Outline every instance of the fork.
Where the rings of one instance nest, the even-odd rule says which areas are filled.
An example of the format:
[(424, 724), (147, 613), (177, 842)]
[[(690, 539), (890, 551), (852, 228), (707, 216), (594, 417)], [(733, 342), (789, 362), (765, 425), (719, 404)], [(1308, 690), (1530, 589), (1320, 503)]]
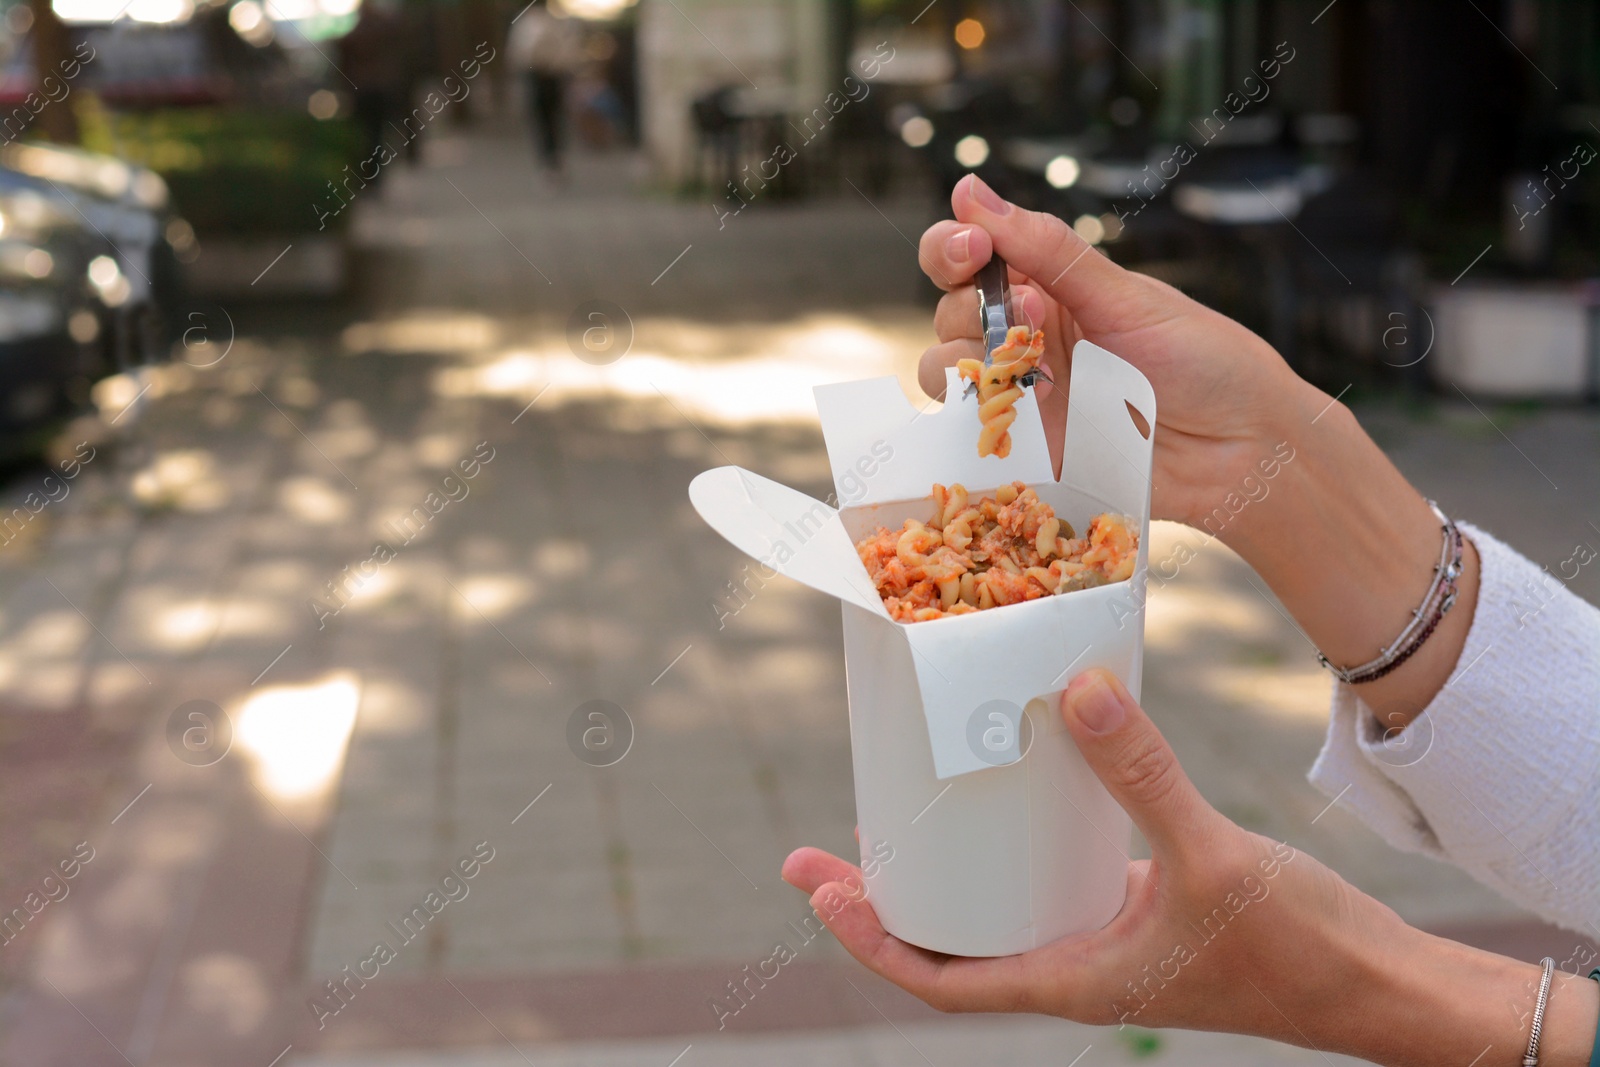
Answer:
[[(995, 350), (1004, 344), (1011, 328), (1015, 325), (1007, 263), (996, 251), (991, 257), (988, 263), (978, 271), (975, 280), (979, 303), (979, 317), (984, 353), (983, 362), (986, 367), (992, 365)], [(1040, 367), (1017, 379), (1024, 386), (1033, 386), (1038, 378), (1054, 382)], [(977, 384), (970, 381), (963, 393), (963, 398), (976, 395)]]

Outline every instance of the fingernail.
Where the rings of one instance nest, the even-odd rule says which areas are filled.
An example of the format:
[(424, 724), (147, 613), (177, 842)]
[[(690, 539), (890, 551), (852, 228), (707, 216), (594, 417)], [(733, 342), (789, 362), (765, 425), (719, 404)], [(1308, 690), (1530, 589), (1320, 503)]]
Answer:
[(1112, 732), (1122, 724), (1126, 716), (1122, 700), (1107, 682), (1096, 673), (1091, 673), (1075, 681), (1068, 691), (1073, 713), (1081, 724), (1093, 734), (1102, 735)]
[(971, 228), (965, 228), (947, 240), (947, 254), (951, 261), (957, 263), (966, 262), (970, 256), (970, 244)]
[(1006, 215), (1011, 209), (1011, 205), (994, 192), (979, 176), (973, 175), (971, 179), (970, 191), (973, 198), (979, 205), (992, 213), (999, 215)]

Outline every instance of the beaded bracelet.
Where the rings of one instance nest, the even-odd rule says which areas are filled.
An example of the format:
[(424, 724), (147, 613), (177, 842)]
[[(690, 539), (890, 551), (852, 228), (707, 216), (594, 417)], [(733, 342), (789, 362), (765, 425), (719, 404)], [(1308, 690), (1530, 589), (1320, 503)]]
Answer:
[(1317, 655), (1318, 661), (1344, 683), (1354, 685), (1384, 677), (1408, 660), (1429, 638), (1455, 603), (1458, 595), (1457, 582), (1462, 572), (1464, 544), (1459, 530), (1434, 501), (1429, 499), (1428, 504), (1441, 523), (1442, 543), (1439, 563), (1434, 567), (1434, 578), (1420, 606), (1412, 612), (1412, 619), (1392, 643), (1381, 650), (1377, 658), (1355, 667), (1339, 668), (1319, 651)]

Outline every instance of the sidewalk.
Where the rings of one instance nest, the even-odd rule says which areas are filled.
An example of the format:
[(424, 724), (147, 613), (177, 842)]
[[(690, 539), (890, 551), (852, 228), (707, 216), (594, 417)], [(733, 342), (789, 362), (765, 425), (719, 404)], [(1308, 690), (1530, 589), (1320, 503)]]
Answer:
[[(806, 908), (776, 876), (783, 855), (803, 843), (851, 854), (854, 823), (838, 612), (824, 597), (773, 581), (719, 629), (717, 604), (746, 562), (693, 514), (684, 487), (699, 470), (731, 461), (824, 496), (828, 474), (808, 390), (819, 381), (910, 372), (932, 332), (911, 246), (927, 221), (923, 202), (850, 200), (749, 210), (719, 231), (712, 208), (640, 190), (628, 160), (581, 160), (566, 190), (543, 185), (520, 142), (481, 136), (432, 142), (428, 162), (357, 206), (367, 274), (362, 310), (326, 333), (293, 320), (242, 335), (216, 366), (163, 368), (140, 421), (86, 468), (26, 539), (0, 549), (0, 722), (62, 768), (48, 797), (12, 786), (30, 834), (1, 889), (18, 899), (82, 839), (95, 850), (71, 890), (8, 946), (0, 1063), (177, 1065), (658, 1064), (768, 1063), (1068, 1063), (1130, 1063), (1136, 1052), (1111, 1032), (1038, 1020), (944, 1020), (859, 969), (828, 939), (809, 944), (790, 977), (719, 1032), (707, 1002)], [(1570, 953), (1572, 938), (1536, 924), (1453, 869), (1392, 851), (1303, 780), (1325, 724), (1327, 685), (1309, 650), (1238, 559), (1214, 543), (1149, 600), (1146, 703), (1206, 796), (1233, 819), (1312, 853), (1416, 923), (1519, 954)], [(1427, 492), (1553, 567), (1600, 517), (1600, 421), (1592, 413), (1486, 414), (1447, 404), (1428, 422), (1372, 411), (1379, 437)], [(1166, 1062), (1300, 1063), (1317, 1054), (1211, 1035), (1166, 1035)], [(568, 740), (597, 708), (631, 745), (613, 766), (593, 767)], [(393, 950), (375, 979), (328, 994), (382, 942)], [(605, 352), (582, 346), (590, 301), (607, 301)], [(1164, 524), (1153, 533), (1153, 555), (1199, 536)], [(1600, 574), (1584, 572), (1574, 590), (1600, 600)]]
[(698, 1038), (694, 1041), (595, 1041), (576, 1046), (514, 1050), (504, 1047), (431, 1056), (423, 1054), (320, 1056), (299, 1061), (300, 1067), (441, 1067), (446, 1063), (467, 1067), (671, 1067), (693, 1063), (700, 1067), (811, 1067), (822, 1064), (856, 1067), (954, 1067), (1075, 1067), (1172, 1063), (1192, 1067), (1289, 1067), (1300, 1064), (1353, 1065), (1364, 1061), (1227, 1035), (1180, 1032), (1114, 1031), (1035, 1017), (893, 1024), (877, 1023), (823, 1033)]

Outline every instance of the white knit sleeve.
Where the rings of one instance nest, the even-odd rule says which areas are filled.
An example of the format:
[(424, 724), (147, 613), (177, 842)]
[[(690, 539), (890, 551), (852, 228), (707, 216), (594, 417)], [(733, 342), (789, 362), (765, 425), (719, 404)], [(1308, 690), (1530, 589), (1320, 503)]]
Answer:
[(1455, 864), (1498, 893), (1555, 923), (1591, 932), (1600, 921), (1600, 611), (1572, 594), (1559, 579), (1482, 531), (1462, 523), (1462, 533), (1474, 542), (1482, 565), (1474, 619), (1452, 678), (1412, 725), (1385, 738), (1381, 718), (1358, 697), (1359, 689), (1336, 683), (1328, 738), (1309, 775), (1314, 786), (1353, 812), (1398, 849), (1426, 853)]

